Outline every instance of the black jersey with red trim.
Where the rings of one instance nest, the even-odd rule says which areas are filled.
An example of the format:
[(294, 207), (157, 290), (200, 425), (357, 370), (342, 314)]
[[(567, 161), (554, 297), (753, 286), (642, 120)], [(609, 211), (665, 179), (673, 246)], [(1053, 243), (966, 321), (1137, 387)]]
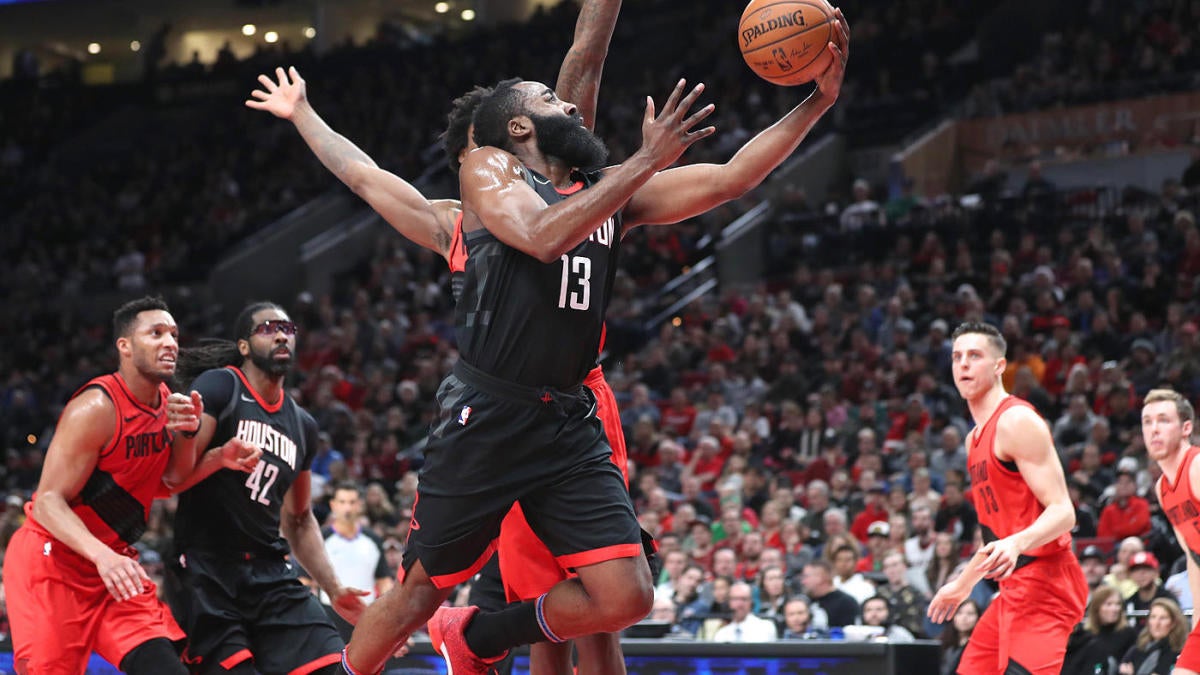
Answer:
[(280, 515), (284, 497), (298, 476), (309, 469), (319, 447), (317, 422), (285, 393), (279, 401), (268, 403), (250, 386), (240, 369), (229, 367), (205, 371), (190, 386), (202, 395), (206, 412), (217, 419), (217, 427), (208, 447), (218, 447), (235, 436), (258, 446), (263, 452), (260, 462), (252, 473), (222, 469), (181, 494), (175, 521), (175, 542), (179, 553), (201, 551), (217, 555), (285, 555), (290, 549), (280, 534)]
[[(597, 230), (556, 261), (546, 264), (502, 242), (484, 228), (462, 234), (468, 252), (462, 286), (456, 309), (456, 330), (461, 359), (491, 375), (526, 386), (568, 389), (579, 384), (595, 365), (604, 326), (604, 318), (614, 279), (621, 229), (619, 213), (605, 220)], [(560, 192), (546, 178), (527, 170), (529, 183), (550, 206), (598, 182), (601, 172), (576, 172), (574, 185)]]

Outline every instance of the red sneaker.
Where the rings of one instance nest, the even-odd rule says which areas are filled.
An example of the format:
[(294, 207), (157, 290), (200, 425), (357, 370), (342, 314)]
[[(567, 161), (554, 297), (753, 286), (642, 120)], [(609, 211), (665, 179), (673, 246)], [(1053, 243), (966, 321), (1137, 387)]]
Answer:
[(444, 658), (448, 675), (491, 675), (496, 672), (492, 665), (503, 659), (507, 652), (496, 657), (485, 659), (474, 654), (467, 645), (464, 634), (465, 628), (479, 611), (477, 606), (461, 607), (442, 607), (438, 608), (428, 622), (427, 626), (433, 648)]

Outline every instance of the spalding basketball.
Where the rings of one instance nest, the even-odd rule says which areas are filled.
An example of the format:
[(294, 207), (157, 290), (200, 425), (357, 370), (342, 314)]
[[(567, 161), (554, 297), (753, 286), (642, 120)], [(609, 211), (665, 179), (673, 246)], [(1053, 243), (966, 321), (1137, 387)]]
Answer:
[(751, 0), (743, 12), (739, 25), (739, 47), (746, 62), (757, 75), (774, 84), (789, 86), (802, 84), (812, 81), (828, 67), (833, 57), (825, 47), (833, 39), (835, 22), (832, 8), (823, 0)]

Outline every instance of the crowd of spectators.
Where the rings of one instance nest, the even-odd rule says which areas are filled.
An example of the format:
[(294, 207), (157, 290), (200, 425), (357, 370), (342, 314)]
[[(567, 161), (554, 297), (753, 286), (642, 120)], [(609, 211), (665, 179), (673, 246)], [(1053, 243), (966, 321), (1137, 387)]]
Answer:
[[(1127, 640), (1139, 664), (1157, 649), (1177, 649), (1178, 604), (1192, 607), (1176, 544), (1149, 487), (1158, 475), (1141, 442), (1139, 400), (1150, 388), (1167, 383), (1194, 400), (1200, 395), (1200, 242), (1198, 193), (1176, 183), (1149, 198), (1103, 210), (1050, 190), (984, 200), (976, 207), (906, 195), (846, 221), (786, 194), (771, 233), (772, 272), (758, 284), (731, 287), (695, 303), (637, 348), (606, 361), (629, 447), (631, 491), (643, 526), (658, 536), (664, 565), (652, 618), (676, 639), (804, 639), (845, 635), (849, 626), (868, 626), (892, 640), (939, 638), (951, 665), (995, 590), (983, 581), (946, 628), (924, 620), (925, 603), (981, 542), (964, 469), (969, 418), (950, 380), (948, 335), (963, 319), (985, 320), (1000, 326), (1010, 346), (1005, 388), (1031, 401), (1051, 425), (1077, 507), (1076, 540), (1093, 593), (1116, 588), (1119, 617), (1101, 600), (1073, 639), (1076, 656), (1098, 636), (1124, 630), (1128, 610), (1167, 613), (1145, 636)], [(135, 110), (137, 119), (191, 118), (186, 143), (167, 125), (159, 132), (164, 145), (69, 173), (49, 158), (50, 142), (0, 141), (0, 170), (17, 177), (18, 188), (0, 180), (0, 195), (17, 195), (0, 248), (24, 254), (0, 276), (11, 297), (2, 317), (16, 337), (0, 371), (0, 485), (10, 493), (0, 520), (0, 547), (19, 523), (62, 403), (79, 384), (114, 364), (103, 316), (89, 321), (46, 301), (103, 283), (135, 294), (194, 276), (219, 249), (331, 183), (286, 125), (266, 116), (206, 101), (195, 111)], [(443, 260), (388, 233), (368, 264), (328, 295), (281, 299), (302, 327), (292, 394), (318, 419), (323, 444), (313, 466), (318, 513), (328, 514), (329, 488), (345, 480), (365, 486), (364, 522), (380, 536), (391, 565), (402, 551), (436, 387), (456, 357)], [(387, 45), (298, 59), (318, 111), (400, 175), (419, 175), (442, 112), (421, 102), (444, 100), (477, 79), (499, 50), (478, 37), (460, 63), (443, 63), (438, 50), (394, 52)], [(609, 315), (612, 326), (637, 323), (645, 288), (659, 286), (692, 260), (707, 222), (636, 233)], [(751, 85), (721, 56), (732, 93), (755, 103), (724, 107), (729, 128), (756, 128), (793, 103), (793, 92)], [(532, 54), (563, 52), (573, 16), (550, 14), (522, 31), (517, 64), (547, 80), (554, 72)], [(632, 133), (632, 95), (682, 73), (645, 73), (604, 87), (600, 128)], [(652, 15), (657, 3), (629, 3), (633, 18), (619, 26), (613, 58), (642, 59), (630, 22), (670, 39), (676, 16)], [(160, 576), (170, 552), (171, 499), (156, 504), (142, 561)], [(179, 290), (170, 299), (189, 340), (207, 334), (203, 315)], [(41, 100), (29, 108), (66, 131), (87, 125)], [(881, 33), (865, 7), (855, 35), (855, 59)], [(687, 3), (701, 35), (716, 35), (710, 3)], [(432, 78), (403, 81), (391, 59)], [(613, 146), (618, 157), (636, 142), (617, 132)], [(715, 39), (692, 42), (705, 59)], [(50, 245), (57, 235), (78, 242), (69, 249)], [(107, 248), (118, 224), (126, 245)], [(739, 119), (746, 108), (762, 111), (758, 119)], [(962, 18), (943, 2), (948, 23)]]

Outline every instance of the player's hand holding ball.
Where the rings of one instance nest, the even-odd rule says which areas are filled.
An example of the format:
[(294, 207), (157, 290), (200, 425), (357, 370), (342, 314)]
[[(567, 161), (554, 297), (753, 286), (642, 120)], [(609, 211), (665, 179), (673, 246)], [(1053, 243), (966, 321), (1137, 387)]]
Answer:
[(835, 9), (824, 0), (752, 0), (744, 10), (738, 29), (739, 47), (749, 67), (762, 78), (776, 85), (793, 86), (815, 81), (822, 94), (834, 98), (838, 97), (849, 53), (849, 25), (840, 9)]

